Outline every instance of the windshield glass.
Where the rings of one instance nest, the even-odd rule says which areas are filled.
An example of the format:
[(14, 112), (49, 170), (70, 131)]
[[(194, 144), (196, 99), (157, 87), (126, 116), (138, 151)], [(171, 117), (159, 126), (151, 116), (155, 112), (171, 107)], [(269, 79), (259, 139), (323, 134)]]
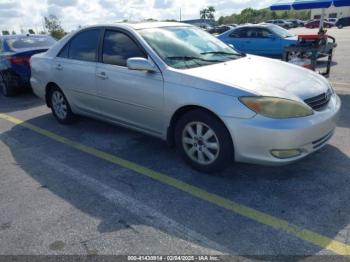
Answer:
[(272, 31), (277, 35), (281, 37), (282, 38), (292, 37), (296, 35), (289, 32), (289, 31), (279, 26), (273, 25), (272, 25), (268, 28)]
[(33, 48), (39, 48), (43, 47), (47, 48), (52, 46), (56, 42), (52, 37), (48, 36), (24, 36), (22, 37), (18, 37), (7, 39), (6, 41), (9, 47), (14, 50), (14, 49)]
[(152, 28), (139, 30), (139, 32), (146, 41), (169, 66), (180, 69), (190, 68), (208, 65), (210, 64), (223, 62), (239, 58), (244, 55), (239, 53), (216, 38), (198, 28), (194, 27), (181, 26), (179, 27), (172, 27)]

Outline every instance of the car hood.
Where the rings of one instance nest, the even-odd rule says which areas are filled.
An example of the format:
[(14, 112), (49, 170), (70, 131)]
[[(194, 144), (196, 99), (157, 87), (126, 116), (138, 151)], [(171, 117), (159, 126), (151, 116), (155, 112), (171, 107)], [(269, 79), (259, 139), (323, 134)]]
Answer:
[(319, 95), (327, 91), (330, 86), (329, 82), (322, 76), (310, 70), (284, 62), (257, 56), (247, 55), (246, 57), (223, 63), (183, 70), (183, 73), (189, 77), (197, 79), (199, 81), (190, 81), (195, 84), (197, 88), (205, 89), (209, 91), (219, 92), (234, 96), (249, 95), (270, 96), (298, 100), (302, 100)]

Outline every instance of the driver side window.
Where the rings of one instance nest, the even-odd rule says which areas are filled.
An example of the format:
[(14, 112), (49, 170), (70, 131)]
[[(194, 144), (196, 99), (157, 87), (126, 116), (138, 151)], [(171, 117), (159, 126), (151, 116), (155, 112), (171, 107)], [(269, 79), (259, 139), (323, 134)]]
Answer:
[(104, 38), (103, 45), (102, 62), (106, 64), (110, 64), (115, 65), (126, 67), (127, 59), (135, 57), (140, 57), (147, 58), (147, 55), (140, 48), (135, 42), (135, 41), (125, 34), (118, 31), (106, 30)]

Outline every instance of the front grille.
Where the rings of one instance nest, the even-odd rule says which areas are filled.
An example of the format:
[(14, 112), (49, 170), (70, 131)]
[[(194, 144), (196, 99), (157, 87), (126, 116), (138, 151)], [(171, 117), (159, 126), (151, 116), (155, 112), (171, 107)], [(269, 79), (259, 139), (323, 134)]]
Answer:
[(317, 111), (319, 111), (321, 110), (328, 105), (329, 102), (332, 94), (330, 90), (329, 90), (325, 93), (323, 93), (317, 96), (304, 100), (304, 102), (310, 106), (313, 109)]

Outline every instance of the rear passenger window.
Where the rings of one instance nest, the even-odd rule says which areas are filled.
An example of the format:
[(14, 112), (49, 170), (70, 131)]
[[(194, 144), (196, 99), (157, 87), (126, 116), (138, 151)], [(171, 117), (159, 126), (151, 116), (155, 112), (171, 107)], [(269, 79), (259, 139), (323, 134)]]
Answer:
[(103, 45), (103, 63), (121, 66), (126, 66), (127, 59), (135, 57), (139, 57), (148, 58), (145, 54), (139, 47), (130, 37), (123, 33), (115, 31), (107, 30), (105, 33)]
[[(75, 36), (70, 42), (69, 45), (68, 58), (77, 60), (88, 61), (92, 61), (90, 62), (96, 61), (97, 57), (98, 44), (99, 42), (100, 29), (91, 29), (93, 30), (84, 31)], [(63, 50), (61, 50), (65, 52), (67, 51)]]

